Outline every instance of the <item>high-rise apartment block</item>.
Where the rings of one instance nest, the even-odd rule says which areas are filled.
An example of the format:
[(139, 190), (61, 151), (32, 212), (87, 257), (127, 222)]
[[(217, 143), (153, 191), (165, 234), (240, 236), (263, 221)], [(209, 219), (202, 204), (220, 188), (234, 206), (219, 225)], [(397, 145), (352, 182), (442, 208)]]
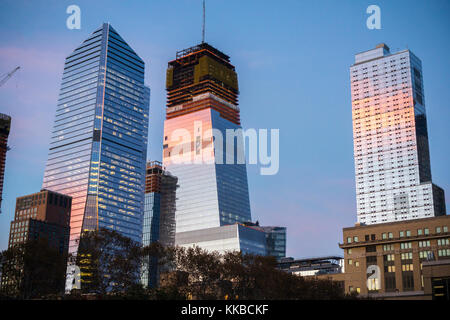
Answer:
[[(42, 290), (47, 291), (48, 287), (43, 288), (35, 284), (40, 282), (39, 277), (33, 276), (38, 263), (41, 267), (45, 267), (49, 262), (56, 269), (48, 270), (51, 274), (52, 284), (52, 292), (63, 291), (65, 275), (64, 271), (67, 261), (69, 244), (71, 201), (71, 197), (43, 189), (40, 192), (16, 198), (16, 206), (14, 219), (11, 223), (9, 242), (9, 252), (2, 263), (2, 273), (0, 283), (1, 290), (10, 294), (23, 294)], [(33, 255), (33, 259), (29, 259)]]
[(356, 186), (357, 208), (357, 222), (365, 224), (372, 224), (445, 215), (444, 191), (432, 183), (422, 68), (421, 61), (409, 50), (392, 53), (384, 43), (374, 49), (356, 54), (354, 63), (350, 69)]
[(30, 240), (36, 240), (44, 238), (48, 240), (49, 244), (58, 249), (60, 253), (67, 253), (69, 241), (69, 226), (72, 198), (69, 196), (43, 189), (40, 192), (20, 197), (16, 199), (16, 207), (14, 220), (11, 223), (9, 242), (9, 248), (19, 244), (24, 243)]
[[(243, 243), (239, 236), (253, 234), (253, 230), (245, 230), (246, 226), (233, 224), (251, 221), (246, 165), (235, 161), (231, 163), (226, 161), (227, 148), (225, 138), (227, 129), (241, 129), (238, 102), (238, 87), (237, 74), (228, 56), (206, 43), (202, 43), (191, 48), (178, 52), (175, 60), (169, 62), (166, 81), (167, 95), (166, 119), (164, 125), (163, 162), (167, 169), (178, 178), (179, 188), (177, 192), (176, 235), (176, 244), (186, 246), (196, 244), (212, 250), (241, 250)], [(260, 248), (259, 237), (250, 237), (255, 242), (247, 248)], [(236, 154), (237, 138), (235, 136), (233, 150)], [(221, 139), (214, 135), (214, 131), (220, 132)]]
[(4, 174), (6, 158), (6, 153), (8, 149), (7, 143), (10, 130), (11, 122), (11, 117), (7, 115), (0, 113), (0, 214), (1, 212), (1, 208), (3, 188), (4, 178)]
[(148, 128), (148, 118), (150, 89), (144, 85), (145, 63), (114, 29), (111, 25), (105, 23), (91, 35), (66, 58), (60, 91), (51, 138), (48, 158), (44, 177), (43, 188), (72, 196), (70, 252), (77, 252), (77, 242), (82, 231), (103, 228), (114, 230), (138, 242), (142, 240), (142, 226), (144, 202), (144, 190)]

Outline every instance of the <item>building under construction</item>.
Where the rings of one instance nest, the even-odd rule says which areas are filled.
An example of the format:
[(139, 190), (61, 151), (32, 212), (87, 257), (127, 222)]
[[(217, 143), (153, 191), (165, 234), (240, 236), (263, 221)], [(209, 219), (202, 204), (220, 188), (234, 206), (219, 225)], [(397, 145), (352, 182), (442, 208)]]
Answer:
[[(157, 241), (164, 246), (174, 246), (175, 242), (175, 227), (176, 195), (177, 183), (178, 179), (165, 170), (161, 163), (157, 161), (147, 162), (146, 170), (144, 216), (142, 245), (145, 246)], [(157, 282), (157, 277), (158, 273), (156, 260), (149, 257), (146, 263), (142, 281), (145, 286), (154, 286)]]
[(7, 115), (0, 113), (0, 214), (1, 212), (2, 197), (4, 178), (4, 174), (6, 158), (6, 153), (8, 149), (7, 143), (10, 130), (11, 122), (11, 117)]
[[(206, 43), (202, 43), (198, 45), (187, 49), (176, 52), (176, 59), (169, 62), (168, 66), (166, 79), (167, 99), (166, 119), (170, 119), (196, 111), (208, 108), (212, 108), (220, 113), (221, 117), (239, 125), (240, 121), (238, 103), (238, 82), (235, 67), (231, 64), (228, 56)], [(198, 103), (199, 97), (204, 98), (210, 93), (212, 94)]]

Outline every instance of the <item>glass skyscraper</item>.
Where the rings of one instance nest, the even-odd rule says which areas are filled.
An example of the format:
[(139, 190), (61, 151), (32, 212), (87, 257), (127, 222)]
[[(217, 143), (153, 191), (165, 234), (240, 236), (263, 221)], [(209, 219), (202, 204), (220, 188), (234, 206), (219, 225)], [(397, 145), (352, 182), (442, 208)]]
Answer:
[(356, 54), (354, 63), (350, 69), (355, 167), (357, 204), (357, 219), (359, 223), (371, 224), (389, 222), (445, 215), (445, 206), (444, 191), (432, 183), (425, 104), (422, 67), (420, 59), (407, 49), (393, 54), (384, 43), (371, 50)]
[[(241, 129), (238, 102), (238, 87), (237, 74), (228, 56), (206, 43), (201, 44), (178, 52), (175, 60), (169, 62), (166, 81), (167, 95), (166, 119), (164, 125), (163, 162), (167, 169), (178, 178), (179, 188), (177, 192), (176, 231), (176, 244), (185, 246), (198, 245), (211, 250), (241, 250), (244, 245), (244, 239), (239, 240), (240, 235), (246, 234), (244, 225), (229, 227), (229, 225), (251, 221), (246, 165), (235, 161), (231, 163), (226, 163), (226, 129)], [(260, 248), (259, 237), (250, 236), (248, 240), (256, 242), (248, 247)], [(234, 137), (234, 152), (237, 152), (238, 139), (243, 137)], [(221, 134), (221, 138), (213, 133), (213, 129)], [(261, 254), (266, 248), (256, 250)], [(247, 234), (260, 232), (251, 230)]]
[(72, 206), (70, 221), (70, 252), (77, 252), (77, 241), (82, 231), (103, 228), (114, 230), (140, 243), (141, 242), (144, 199), (144, 190), (147, 144), (150, 89), (144, 85), (145, 63), (111, 26), (105, 23), (91, 34), (87, 39), (66, 58), (49, 151), (44, 177), (43, 188), (71, 196)]
[[(144, 218), (142, 236), (142, 245), (146, 246), (158, 241), (163, 246), (175, 246), (175, 227), (176, 197), (177, 183), (178, 179), (165, 170), (161, 163), (157, 161), (147, 162), (145, 192)], [(147, 287), (153, 287), (157, 285), (159, 272), (156, 258), (152, 257), (147, 257), (144, 261), (142, 276), (142, 284)]]

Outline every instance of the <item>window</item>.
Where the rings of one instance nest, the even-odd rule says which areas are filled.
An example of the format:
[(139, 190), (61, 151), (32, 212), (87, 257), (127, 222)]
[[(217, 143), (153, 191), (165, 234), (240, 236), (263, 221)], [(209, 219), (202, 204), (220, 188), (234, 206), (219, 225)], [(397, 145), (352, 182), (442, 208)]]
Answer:
[(395, 255), (393, 254), (387, 254), (389, 255), (384, 255), (384, 260), (387, 261), (394, 261), (395, 259)]
[(412, 243), (410, 242), (404, 242), (406, 243), (401, 243), (401, 249), (411, 249), (412, 247)]
[(350, 254), (352, 254), (352, 249), (347, 249), (347, 253)]
[(370, 245), (372, 246), (366, 246), (366, 252), (376, 252), (376, 246), (374, 245)]
[(354, 242), (358, 242), (358, 237), (356, 236), (354, 236), (353, 240)]
[(352, 243), (352, 238), (350, 237), (347, 238), (347, 243)]
[(436, 231), (437, 235), (439, 233), (441, 233), (441, 227), (436, 227)]
[(367, 256), (366, 258), (366, 262), (367, 266), (374, 264), (378, 263), (377, 262), (377, 257), (375, 256)]
[(414, 290), (414, 282), (413, 273), (411, 272), (409, 272), (402, 275), (403, 289), (405, 291), (410, 291)]
[(396, 288), (395, 283), (395, 275), (388, 275), (384, 277), (384, 282), (386, 289), (386, 291), (395, 291)]
[(388, 238), (391, 239), (393, 238), (393, 233), (389, 232), (388, 234)]
[(426, 228), (424, 230), (424, 235), (429, 235), (429, 230), (430, 229)]
[(385, 268), (385, 273), (395, 273), (395, 267), (394, 265), (391, 265), (383, 267)]
[(371, 240), (374, 241), (376, 240), (376, 238), (375, 234), (371, 234)]
[(422, 259), (428, 259), (429, 255), (431, 258), (432, 252), (433, 251), (420, 251), (419, 254), (419, 258)]
[(413, 264), (403, 264), (402, 267), (402, 271), (413, 271)]
[(448, 239), (438, 239), (437, 241), (437, 245), (440, 246), (450, 245), (450, 238), (446, 238)]
[(385, 233), (382, 234), (382, 239), (387, 239), (387, 234)]
[(354, 262), (355, 267), (359, 267), (359, 261), (355, 261), (355, 264)]
[(426, 241), (419, 241), (419, 243), (418, 243), (420, 248), (426, 247), (430, 247), (430, 241), (428, 240)]
[(404, 231), (400, 231), (399, 236), (400, 237), (404, 237)]
[(448, 232), (448, 227), (446, 226), (443, 227), (443, 231), (444, 233)]
[(423, 230), (422, 229), (418, 229), (417, 231), (417, 235), (419, 236), (423, 234)]
[(405, 252), (407, 253), (402, 253), (401, 256), (401, 260), (411, 260), (412, 258), (412, 252)]
[(353, 265), (353, 260), (352, 259), (348, 259), (348, 265)]
[(411, 232), (412, 231), (408, 230), (406, 232), (406, 237), (410, 237), (411, 236)]
[(390, 251), (394, 250), (394, 246), (391, 244), (387, 245), (383, 245), (383, 251)]
[(369, 235), (365, 235), (365, 241), (369, 241)]
[(450, 256), (450, 249), (441, 249), (439, 250), (438, 251), (438, 256), (441, 257), (445, 257)]

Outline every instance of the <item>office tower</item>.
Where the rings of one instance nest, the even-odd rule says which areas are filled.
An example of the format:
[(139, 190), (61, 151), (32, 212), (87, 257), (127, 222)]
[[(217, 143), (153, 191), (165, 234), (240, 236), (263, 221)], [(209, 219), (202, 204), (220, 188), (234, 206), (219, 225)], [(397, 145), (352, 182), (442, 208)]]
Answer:
[[(21, 251), (15, 252), (13, 256), (6, 255), (2, 267), (1, 289), (5, 292), (33, 292), (37, 290), (41, 293), (49, 289), (46, 285), (44, 290), (39, 284), (41, 280), (32, 275), (37, 272), (42, 277), (42, 271), (37, 267), (53, 267), (47, 271), (53, 273), (47, 277), (53, 281), (50, 289), (51, 293), (63, 292), (64, 286), (66, 261), (68, 252), (70, 227), (69, 227), (72, 198), (68, 196), (43, 189), (40, 192), (16, 198), (16, 206), (14, 219), (11, 223), (9, 242), (9, 249), (19, 246)], [(43, 251), (42, 243), (52, 249), (51, 251)], [(31, 282), (38, 287), (32, 288)]]
[(164, 125), (163, 162), (167, 169), (178, 178), (179, 188), (177, 192), (176, 235), (176, 244), (185, 246), (202, 243), (205, 248), (223, 250), (223, 248), (240, 250), (240, 241), (235, 241), (239, 230), (246, 227), (229, 227), (234, 240), (221, 240), (224, 235), (219, 230), (224, 226), (251, 220), (246, 168), (245, 161), (240, 163), (236, 161), (236, 157), (240, 136), (233, 137), (233, 146), (228, 147), (236, 152), (230, 156), (235, 158), (232, 163), (226, 160), (227, 148), (226, 129), (236, 130), (241, 128), (238, 101), (238, 84), (236, 71), (228, 56), (206, 43), (202, 44), (177, 52), (176, 59), (168, 63), (166, 83), (167, 95), (166, 119)]
[(432, 183), (426, 116), (422, 68), (420, 60), (408, 49), (393, 54), (384, 43), (371, 50), (356, 54), (354, 63), (350, 68), (354, 148), (357, 206), (357, 222), (364, 224), (372, 224), (445, 215), (444, 191)]
[(109, 24), (103, 24), (66, 58), (46, 168), (44, 176), (43, 188), (66, 194), (72, 197), (70, 252), (77, 252), (77, 241), (82, 231), (106, 228), (118, 232), (140, 243), (142, 234), (142, 215), (144, 203), (144, 189), (148, 128), (148, 117), (150, 89), (144, 86), (145, 63)]
[[(144, 214), (142, 238), (142, 245), (145, 246), (157, 241), (164, 246), (175, 246), (175, 230), (176, 192), (178, 179), (165, 170), (161, 162), (155, 161), (147, 163), (145, 187), (145, 197)], [(153, 287), (157, 284), (158, 276), (157, 260), (150, 257), (146, 259), (143, 271), (142, 282), (145, 287)]]
[(7, 115), (0, 113), (0, 214), (1, 210), (2, 196), (4, 179), (4, 174), (6, 158), (6, 153), (8, 149), (7, 143), (10, 130), (11, 121), (11, 117)]

